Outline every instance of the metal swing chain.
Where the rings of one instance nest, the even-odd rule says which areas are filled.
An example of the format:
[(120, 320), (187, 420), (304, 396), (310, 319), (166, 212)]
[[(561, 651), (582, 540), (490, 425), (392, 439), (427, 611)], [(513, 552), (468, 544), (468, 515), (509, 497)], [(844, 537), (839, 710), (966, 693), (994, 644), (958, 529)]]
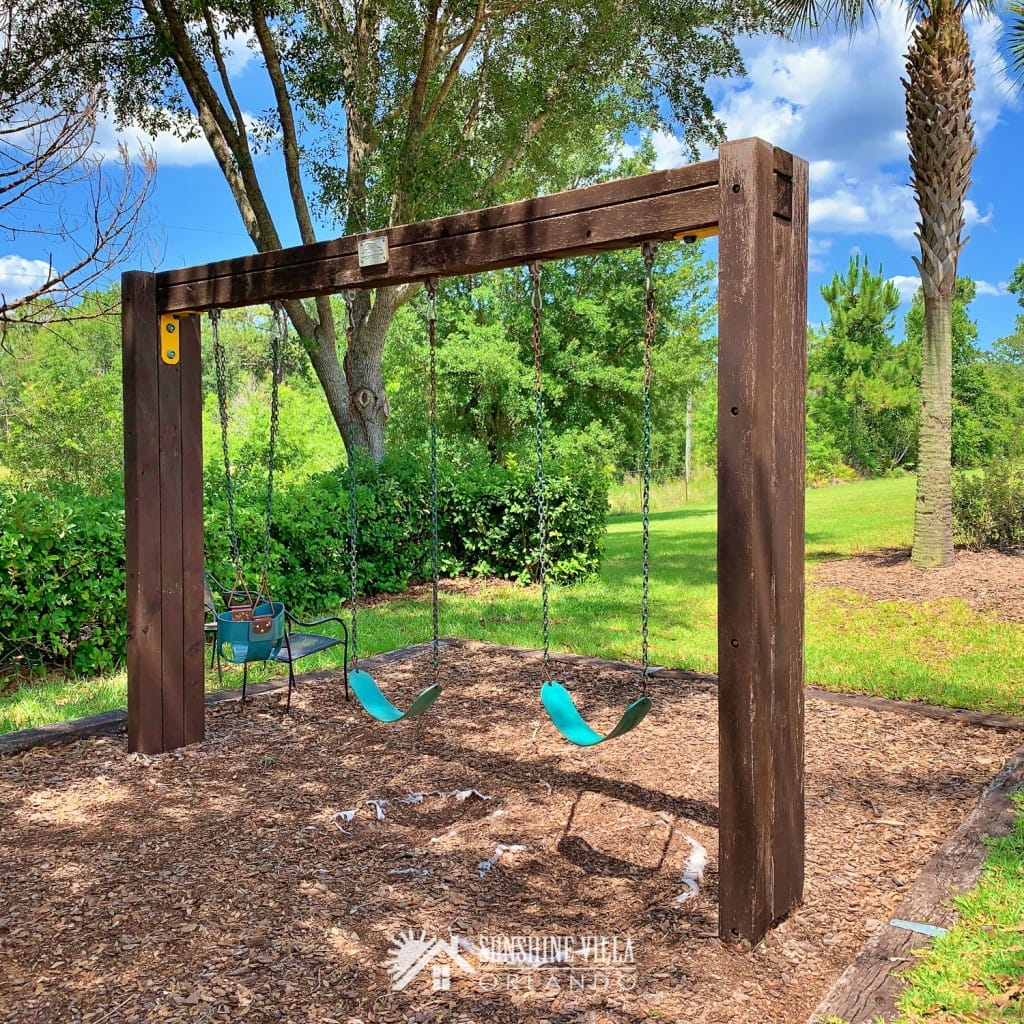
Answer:
[(541, 285), (542, 263), (534, 262), (529, 265), (531, 284), (532, 340), (534, 367), (536, 466), (536, 486), (538, 517), (539, 566), (542, 602), (543, 667), (546, 672), (549, 661), (550, 631), (548, 583), (547, 574), (547, 510), (543, 452), (544, 439), (541, 346), (542, 289)]
[(432, 652), (433, 682), (437, 684), (439, 673), (439, 557), (438, 486), (437, 451), (437, 392), (436, 369), (436, 334), (437, 312), (436, 279), (430, 277), (426, 282), (428, 301), (429, 382), (429, 431), (432, 529), (432, 625), (433, 629)]
[[(349, 531), (351, 624), (350, 635), (352, 656), (351, 661), (353, 670), (358, 668), (357, 594), (358, 579), (357, 512), (355, 452), (350, 450), (348, 455), (349, 467)], [(355, 328), (354, 295), (351, 291), (344, 291), (343, 296), (346, 312), (345, 332), (348, 351), (351, 351)]]
[(271, 414), (268, 444), (268, 466), (263, 553), (262, 584), (265, 595), (269, 598), (268, 578), (272, 521), (274, 469), (277, 436), (279, 431), (279, 392), (283, 369), (283, 355), (285, 342), (287, 335), (287, 313), (282, 303), (273, 306), (273, 322), (271, 333)]
[(645, 324), (643, 358), (642, 439), (641, 469), (642, 475), (642, 602), (641, 607), (642, 629), (642, 693), (646, 697), (648, 682), (649, 650), (650, 530), (650, 512), (649, 508), (651, 465), (652, 402), (653, 370), (653, 347), (657, 326), (657, 312), (653, 279), (654, 262), (658, 247), (656, 243), (646, 242), (641, 246), (645, 272)]
[(231, 470), (228, 442), (228, 431), (229, 427), (227, 402), (226, 361), (224, 347), (219, 335), (220, 310), (215, 308), (209, 311), (213, 337), (215, 370), (221, 432), (221, 437), (228, 508), (229, 529), (232, 555), (235, 563), (236, 577), (236, 587), (240, 580), (242, 569), (235, 508), (234, 485)]

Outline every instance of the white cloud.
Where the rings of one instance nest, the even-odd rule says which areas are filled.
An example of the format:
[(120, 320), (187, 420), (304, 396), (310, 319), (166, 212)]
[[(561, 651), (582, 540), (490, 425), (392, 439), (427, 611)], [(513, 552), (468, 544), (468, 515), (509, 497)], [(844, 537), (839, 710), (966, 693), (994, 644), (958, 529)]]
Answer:
[(849, 176), (817, 189), (812, 187), (809, 214), (811, 226), (818, 231), (828, 232), (885, 235), (898, 244), (908, 249), (913, 247), (917, 210), (911, 189), (884, 175), (861, 178)]
[(966, 230), (977, 225), (986, 226), (990, 225), (994, 216), (994, 211), (990, 205), (985, 213), (981, 214), (976, 204), (968, 198), (965, 202), (964, 214)]
[(214, 163), (214, 157), (205, 139), (201, 137), (187, 141), (180, 140), (171, 131), (162, 131), (154, 138), (137, 126), (130, 126), (118, 131), (109, 119), (105, 118), (98, 123), (94, 151), (96, 155), (106, 158), (116, 156), (119, 145), (124, 145), (132, 159), (137, 159), (142, 152), (151, 152), (156, 158), (158, 166), (194, 166)]
[(828, 254), (831, 250), (833, 242), (831, 238), (825, 238), (811, 234), (808, 239), (808, 267), (810, 272), (819, 273), (825, 270), (824, 260), (818, 258)]
[(250, 31), (244, 31), (222, 38), (222, 48), (229, 77), (234, 78), (240, 77), (248, 66), (255, 58), (255, 48), (257, 44), (255, 34)]
[(921, 279), (917, 276), (897, 275), (889, 278), (889, 282), (895, 286), (900, 294), (901, 302), (908, 303), (912, 301), (917, 291), (921, 285)]
[[(876, 17), (851, 37), (841, 33), (786, 41), (763, 36), (740, 44), (749, 74), (712, 85), (717, 110), (731, 139), (758, 135), (810, 160), (811, 226), (815, 232), (886, 236), (907, 251), (914, 250), (917, 210), (909, 180), (904, 91), (901, 83), (910, 33), (903, 4), (882, 0)], [(977, 67), (974, 113), (979, 141), (998, 123), (1002, 110), (1019, 104), (999, 53), (1003, 27), (997, 18), (971, 18), (968, 23)], [(679, 142), (665, 135), (654, 140), (662, 167), (681, 161)], [(968, 227), (990, 224), (994, 210), (982, 211), (969, 199), (964, 213)]]
[(1004, 285), (998, 285), (982, 280), (975, 280), (977, 296), (1005, 297), (1009, 294)]
[[(888, 279), (896, 287), (900, 294), (901, 302), (906, 303), (911, 302), (921, 284), (921, 280), (919, 276), (896, 275)], [(1008, 293), (1003, 286), (993, 284), (983, 280), (975, 280), (977, 296), (1005, 297)]]
[(976, 71), (976, 81), (973, 99), (973, 117), (975, 122), (977, 139), (981, 141), (999, 122), (1002, 111), (1007, 107), (1019, 107), (1020, 100), (1011, 75), (1008, 71), (1001, 49), (1004, 26), (997, 17), (980, 17), (974, 14), (967, 21)]
[(664, 169), (678, 167), (689, 162), (688, 156), (684, 156), (682, 142), (671, 134), (660, 130), (653, 132), (651, 139), (655, 154), (655, 169)]
[[(109, 117), (103, 117), (98, 124), (93, 152), (100, 157), (112, 157), (117, 154), (119, 145), (126, 146), (130, 156), (135, 161), (144, 152), (153, 153), (159, 166), (193, 167), (200, 165), (213, 165), (215, 159), (208, 143), (202, 135), (184, 141), (170, 131), (161, 131), (155, 137), (137, 126), (128, 126), (118, 131)], [(243, 112), (245, 123), (251, 135), (266, 135), (267, 129), (254, 114)]]
[(0, 294), (8, 301), (23, 297), (43, 285), (51, 277), (52, 269), (48, 262), (36, 259), (29, 259), (16, 255), (0, 256)]
[(908, 35), (902, 8), (888, 2), (880, 7), (877, 27), (870, 25), (851, 36), (832, 35), (786, 41), (764, 36), (741, 46), (748, 71), (747, 79), (725, 82), (716, 108), (725, 121), (730, 139), (759, 135), (809, 159), (856, 172), (900, 162), (905, 155), (903, 90), (900, 81)]

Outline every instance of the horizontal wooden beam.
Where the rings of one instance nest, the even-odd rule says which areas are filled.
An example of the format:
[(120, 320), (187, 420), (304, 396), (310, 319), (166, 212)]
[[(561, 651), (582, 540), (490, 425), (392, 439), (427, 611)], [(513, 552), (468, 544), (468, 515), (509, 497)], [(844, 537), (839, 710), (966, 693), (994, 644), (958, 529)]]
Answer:
[[(718, 160), (714, 160), (552, 195), (376, 232), (164, 272), (156, 275), (157, 305), (161, 314), (216, 307), (225, 308), (335, 293), (345, 289), (395, 285), (434, 276), (453, 276), (619, 248), (645, 241), (714, 233), (718, 216)], [(358, 242), (376, 236), (388, 237), (388, 263), (371, 267), (359, 267)]]

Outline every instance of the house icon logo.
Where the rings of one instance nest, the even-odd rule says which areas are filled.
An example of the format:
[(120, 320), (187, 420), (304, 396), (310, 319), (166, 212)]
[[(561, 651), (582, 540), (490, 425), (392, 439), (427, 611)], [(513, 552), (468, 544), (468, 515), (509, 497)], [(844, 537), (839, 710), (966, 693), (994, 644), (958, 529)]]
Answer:
[(387, 966), (390, 975), (392, 991), (401, 991), (422, 972), (430, 967), (433, 991), (448, 991), (450, 987), (452, 965), (466, 975), (476, 974), (475, 969), (459, 952), (459, 944), (456, 937), (446, 940), (427, 936), (424, 930), (417, 935), (411, 928), (392, 940)]

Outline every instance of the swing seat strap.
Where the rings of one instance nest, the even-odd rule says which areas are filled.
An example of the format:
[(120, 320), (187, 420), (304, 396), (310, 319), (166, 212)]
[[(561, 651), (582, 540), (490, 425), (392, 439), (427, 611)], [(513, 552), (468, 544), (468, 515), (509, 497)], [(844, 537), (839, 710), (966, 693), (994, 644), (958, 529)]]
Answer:
[(383, 694), (373, 677), (367, 672), (358, 669), (350, 672), (348, 678), (350, 688), (366, 711), (378, 721), (388, 723), (416, 716), (432, 706), (441, 693), (441, 686), (435, 683), (423, 690), (416, 698), (407, 710), (403, 712), (389, 701)]
[(645, 695), (632, 702), (611, 731), (603, 735), (594, 730), (582, 717), (566, 688), (556, 681), (545, 681), (541, 689), (541, 700), (552, 722), (565, 739), (577, 746), (591, 746), (620, 736), (632, 730), (646, 717), (652, 706), (651, 698)]

